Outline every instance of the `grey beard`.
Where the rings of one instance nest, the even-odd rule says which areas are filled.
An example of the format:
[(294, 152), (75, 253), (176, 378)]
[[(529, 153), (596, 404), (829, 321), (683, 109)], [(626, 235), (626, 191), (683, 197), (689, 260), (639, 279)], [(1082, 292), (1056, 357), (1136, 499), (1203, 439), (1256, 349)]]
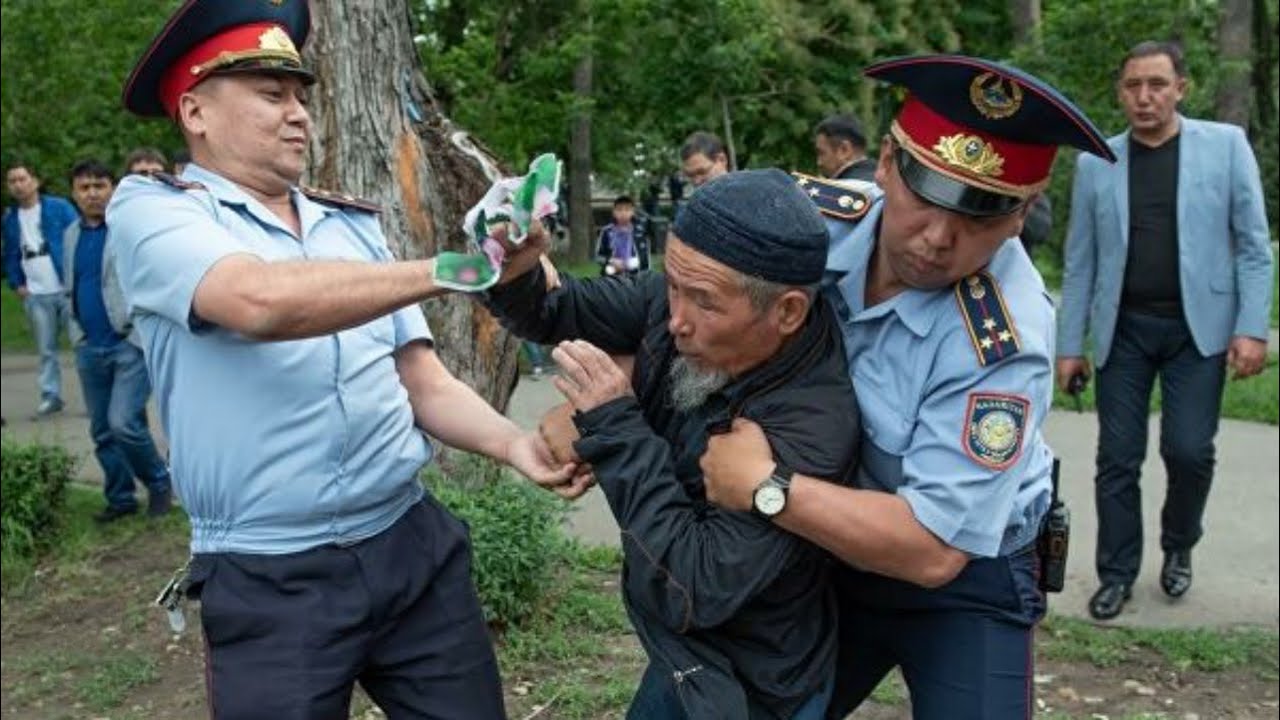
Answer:
[(676, 358), (671, 367), (670, 374), (672, 403), (678, 412), (688, 412), (703, 405), (710, 395), (722, 389), (731, 381), (729, 373), (719, 370), (705, 370), (699, 368), (682, 356)]

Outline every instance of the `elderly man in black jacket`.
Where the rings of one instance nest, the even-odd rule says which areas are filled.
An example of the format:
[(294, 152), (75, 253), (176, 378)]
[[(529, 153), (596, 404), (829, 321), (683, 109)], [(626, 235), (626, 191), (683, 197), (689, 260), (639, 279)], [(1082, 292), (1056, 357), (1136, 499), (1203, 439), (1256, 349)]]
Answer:
[[(854, 468), (858, 422), (838, 328), (817, 287), (823, 272), (829, 235), (813, 205), (784, 172), (767, 170), (730, 173), (702, 187), (676, 222), (664, 272), (588, 280), (558, 279), (550, 265), (537, 262), (537, 245), (514, 253), (502, 284), (489, 291), (487, 305), (515, 333), (538, 342), (560, 343), (553, 353), (563, 373), (555, 380), (574, 410), (568, 432), (547, 420), (543, 429), (559, 452), (589, 465), (621, 527), (624, 553), (623, 591), (627, 609), (651, 662), (630, 709), (629, 718), (820, 718), (829, 694), (835, 648), (835, 618), (822, 551), (774, 526), (770, 518), (784, 507), (790, 473), (847, 478)], [(780, 462), (772, 476), (760, 478), (755, 512), (727, 511), (707, 503), (698, 462), (708, 438), (739, 416), (761, 423)], [(629, 377), (609, 354), (635, 356)], [(576, 436), (571, 452), (556, 436)], [(581, 484), (560, 493), (578, 494)]]

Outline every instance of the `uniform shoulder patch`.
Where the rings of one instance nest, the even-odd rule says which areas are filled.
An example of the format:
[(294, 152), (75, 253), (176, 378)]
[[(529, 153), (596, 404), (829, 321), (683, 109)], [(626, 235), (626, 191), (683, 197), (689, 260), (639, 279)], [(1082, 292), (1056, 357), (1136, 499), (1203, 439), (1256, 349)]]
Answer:
[(299, 191), (313, 201), (345, 209), (354, 209), (372, 213), (378, 213), (382, 212), (382, 207), (374, 202), (358, 198), (351, 195), (305, 186), (300, 186)]
[(964, 427), (963, 445), (968, 456), (979, 464), (994, 470), (1002, 470), (1012, 465), (1020, 457), (1031, 404), (1028, 399), (1018, 395), (984, 392), (974, 392), (969, 395)]
[(187, 181), (169, 173), (159, 172), (153, 172), (150, 176), (163, 184), (181, 190), (206, 190), (205, 186), (199, 182)]
[(1002, 360), (1019, 352), (1020, 346), (1018, 335), (996, 281), (988, 272), (980, 271), (957, 282), (954, 287), (955, 298), (980, 365), (984, 366)]
[(797, 184), (810, 198), (822, 214), (842, 220), (853, 221), (861, 219), (868, 211), (873, 203), (869, 194), (852, 186), (854, 183), (815, 177), (793, 171)]

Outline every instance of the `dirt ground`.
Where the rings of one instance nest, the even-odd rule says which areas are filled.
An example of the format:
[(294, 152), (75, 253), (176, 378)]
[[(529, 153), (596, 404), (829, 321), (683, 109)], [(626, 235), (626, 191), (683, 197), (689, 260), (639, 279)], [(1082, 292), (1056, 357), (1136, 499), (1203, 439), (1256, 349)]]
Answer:
[[(189, 629), (181, 637), (170, 633), (164, 615), (149, 603), (185, 553), (180, 535), (159, 532), (107, 550), (90, 561), (41, 570), (29, 588), (4, 598), (0, 618), (0, 690), (3, 696), (2, 718), (49, 720), (92, 718), (176, 720), (205, 717), (202, 647), (195, 608), (188, 608)], [(1177, 720), (1278, 717), (1276, 670), (1251, 667), (1215, 673), (1183, 671), (1165, 665), (1157, 654), (1138, 652), (1139, 661), (1112, 668), (1098, 668), (1087, 662), (1040, 662), (1035, 676), (1040, 718), (1164, 718)], [(511, 718), (547, 720), (568, 717), (554, 702), (545, 707), (534, 705), (526, 689), (540, 680), (534, 677), (508, 683), (508, 706)], [(870, 703), (852, 716), (858, 719), (898, 720), (911, 717), (900, 687), (881, 703)], [(360, 719), (382, 717), (359, 701), (352, 715)], [(620, 648), (620, 655), (634, 655), (634, 638), (624, 636), (615, 641), (632, 647)], [(602, 710), (596, 717), (621, 717), (620, 709)]]

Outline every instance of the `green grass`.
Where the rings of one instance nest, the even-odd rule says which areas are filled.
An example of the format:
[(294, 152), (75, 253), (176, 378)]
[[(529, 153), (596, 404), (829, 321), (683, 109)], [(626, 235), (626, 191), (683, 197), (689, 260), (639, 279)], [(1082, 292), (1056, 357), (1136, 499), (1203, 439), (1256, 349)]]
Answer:
[(625, 712), (646, 663), (644, 653), (636, 642), (620, 598), (617, 582), (621, 563), (620, 550), (604, 547), (585, 547), (572, 542), (565, 550), (566, 563), (555, 589), (546, 599), (541, 610), (521, 626), (509, 629), (499, 646), (498, 655), (506, 685), (533, 706), (554, 705), (554, 717), (576, 718), (619, 717)]
[[(617, 548), (583, 546), (567, 541), (556, 550), (560, 571), (533, 615), (498, 639), (498, 655), (513, 717), (527, 717), (538, 707), (548, 707), (545, 716), (563, 718), (622, 717), (646, 662), (624, 610), (617, 585), (622, 556)], [(1202, 672), (1244, 671), (1269, 682), (1280, 677), (1280, 635), (1268, 629), (1139, 629), (1096, 626), (1088, 622), (1052, 615), (1039, 627), (1036, 643), (1038, 657), (1049, 661), (1090, 664), (1103, 669), (1135, 666), (1157, 656), (1161, 667)], [(25, 678), (6, 690), (6, 702), (24, 705), (43, 699), (66, 698), (87, 713), (129, 718), (129, 700), (150, 683), (161, 682), (166, 656), (120, 648), (107, 654), (64, 644), (5, 659), (6, 670)], [(40, 563), (57, 582), (45, 582), (39, 602), (62, 607), (89, 599), (110, 583), (139, 584), (138, 577), (110, 577), (100, 568), (102, 555), (147, 543), (184, 544), (188, 526), (179, 512), (155, 524), (132, 518), (101, 528), (90, 520), (103, 501), (96, 490), (73, 486), (69, 491), (65, 540)], [(898, 673), (887, 676), (870, 697), (877, 703), (892, 707), (905, 707), (908, 694)], [(122, 633), (141, 632), (151, 608), (142, 606), (127, 611), (116, 623)], [(140, 584), (149, 589), (159, 583), (150, 577)], [(356, 701), (356, 709), (368, 707), (367, 698)], [(6, 604), (16, 599), (6, 594)]]
[[(1270, 326), (1274, 329), (1280, 327), (1280, 262), (1274, 262), (1273, 267), (1273, 282), (1272, 286), (1273, 294), (1270, 310)], [(1273, 261), (1280, 261), (1280, 258), (1273, 257)], [(1275, 248), (1273, 244), (1273, 253)]]
[(71, 483), (67, 489), (67, 507), (62, 519), (64, 524), (56, 542), (47, 554), (35, 560), (7, 559), (3, 567), (3, 592), (6, 597), (26, 591), (33, 572), (37, 565), (53, 564), (70, 580), (60, 592), (73, 592), (77, 579), (92, 578), (102, 575), (97, 561), (105, 548), (126, 546), (135, 542), (152, 542), (157, 531), (185, 539), (190, 530), (185, 513), (175, 510), (161, 520), (147, 519), (144, 512), (108, 525), (97, 524), (92, 517), (106, 505), (100, 490)]
[[(29, 657), (20, 658), (13, 662), (13, 671), (31, 676), (31, 680), (15, 687), (8, 701), (24, 702), (28, 699), (56, 694), (59, 690), (70, 689), (76, 700), (88, 710), (98, 712), (109, 710), (121, 705), (133, 689), (157, 680), (158, 660), (136, 652), (124, 651), (111, 654), (53, 650)], [(75, 684), (67, 688), (68, 679)]]
[(884, 705), (895, 706), (903, 705), (909, 697), (908, 691), (899, 669), (895, 668), (878, 684), (869, 697), (871, 701)]
[(35, 346), (29, 330), (21, 299), (17, 295), (8, 285), (4, 284), (0, 291), (0, 350), (7, 352), (35, 352)]
[[(1221, 417), (1276, 425), (1280, 423), (1280, 367), (1275, 353), (1269, 353), (1265, 370), (1257, 376), (1241, 380), (1226, 380), (1221, 408)], [(1096, 378), (1091, 381), (1079, 398), (1080, 409), (1087, 411), (1096, 411), (1095, 388)], [(1075, 399), (1055, 387), (1054, 408), (1074, 411), (1077, 407)], [(1151, 412), (1158, 412), (1161, 407), (1161, 397), (1158, 379), (1154, 388), (1151, 404)]]
[(1224, 629), (1155, 629), (1112, 627), (1100, 627), (1082, 620), (1052, 615), (1042, 623), (1037, 643), (1039, 657), (1070, 662), (1088, 662), (1100, 668), (1118, 667), (1132, 660), (1140, 648), (1156, 653), (1167, 663), (1182, 671), (1218, 672), (1250, 666), (1265, 677), (1275, 676), (1280, 665), (1280, 636), (1274, 631), (1257, 628)]
[[(575, 262), (571, 263), (558, 258), (555, 264), (559, 270), (569, 275), (580, 278), (591, 278), (600, 276), (600, 266), (596, 261)], [(660, 271), (664, 268), (664, 256), (660, 254), (652, 254), (651, 261), (653, 270)]]

